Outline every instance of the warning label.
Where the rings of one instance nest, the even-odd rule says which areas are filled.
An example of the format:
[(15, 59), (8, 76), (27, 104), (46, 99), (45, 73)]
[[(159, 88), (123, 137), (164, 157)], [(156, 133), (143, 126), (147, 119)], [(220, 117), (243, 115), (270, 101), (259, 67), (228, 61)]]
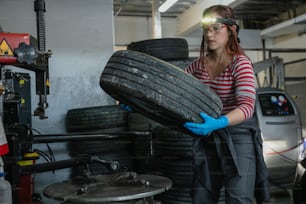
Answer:
[(0, 44), (0, 56), (14, 56), (12, 49), (11, 49), (5, 39), (3, 39)]

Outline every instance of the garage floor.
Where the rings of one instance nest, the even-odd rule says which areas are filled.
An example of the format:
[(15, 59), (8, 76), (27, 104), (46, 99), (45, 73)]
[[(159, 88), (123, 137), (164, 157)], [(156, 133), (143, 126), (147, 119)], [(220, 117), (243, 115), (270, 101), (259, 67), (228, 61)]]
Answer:
[[(271, 197), (269, 202), (265, 202), (264, 204), (293, 204), (293, 200), (291, 198), (290, 192), (288, 191), (283, 191), (279, 192), (275, 192), (271, 193)], [(218, 204), (225, 204), (225, 202), (218, 202)], [(256, 201), (254, 201), (254, 204), (256, 204)]]
[(293, 204), (293, 201), (292, 201), (290, 193), (286, 191), (282, 192), (279, 192), (271, 194), (271, 201), (267, 203), (272, 204)]

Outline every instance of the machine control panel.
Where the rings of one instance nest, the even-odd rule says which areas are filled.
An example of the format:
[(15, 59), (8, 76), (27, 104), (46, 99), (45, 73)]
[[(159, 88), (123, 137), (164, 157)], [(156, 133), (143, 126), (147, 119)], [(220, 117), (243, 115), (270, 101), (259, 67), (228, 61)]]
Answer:
[(264, 94), (259, 94), (258, 97), (262, 111), (263, 115), (266, 116), (279, 116), (294, 115), (294, 110), (290, 100), (288, 100), (287, 96), (281, 93), (266, 93)]

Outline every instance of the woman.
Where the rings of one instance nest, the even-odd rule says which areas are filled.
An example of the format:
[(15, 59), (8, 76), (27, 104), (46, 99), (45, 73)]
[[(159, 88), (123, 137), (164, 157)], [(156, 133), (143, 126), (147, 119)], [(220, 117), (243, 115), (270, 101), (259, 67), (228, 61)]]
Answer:
[(192, 62), (186, 69), (187, 72), (193, 75), (216, 92), (223, 102), (223, 106), (222, 115), (218, 118), (213, 118), (204, 113), (199, 113), (204, 122), (199, 124), (197, 123), (187, 122), (183, 125), (196, 136), (193, 147), (194, 155), (194, 172), (193, 187), (191, 195), (194, 204), (217, 203), (219, 199), (221, 190), (224, 186), (226, 203), (253, 203), (255, 185), (259, 184), (264, 184), (261, 189), (261, 197), (257, 197), (257, 201), (260, 202), (268, 198), (267, 183), (267, 170), (264, 163), (258, 135), (256, 131), (256, 122), (253, 117), (255, 102), (255, 78), (251, 61), (248, 58), (239, 44), (238, 35), (239, 28), (235, 21), (233, 10), (230, 7), (222, 5), (215, 5), (205, 10), (203, 14), (203, 37), (201, 47), (200, 58)]

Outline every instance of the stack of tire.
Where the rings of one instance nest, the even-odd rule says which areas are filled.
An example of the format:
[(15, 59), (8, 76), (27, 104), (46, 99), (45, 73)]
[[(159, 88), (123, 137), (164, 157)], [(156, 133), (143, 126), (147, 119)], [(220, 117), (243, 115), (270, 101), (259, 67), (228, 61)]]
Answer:
[(155, 139), (154, 142), (154, 152), (153, 167), (156, 173), (163, 176), (167, 177), (172, 180), (173, 186), (170, 190), (162, 194), (158, 195), (158, 200), (162, 201), (162, 203), (173, 204), (186, 204), (191, 203), (190, 193), (193, 173), (192, 166), (192, 149), (193, 137), (180, 131), (173, 130), (166, 127), (159, 127), (155, 129), (154, 134)]
[(153, 170), (152, 161), (154, 153), (154, 148), (153, 144), (154, 140), (154, 136), (153, 133), (156, 128), (162, 126), (161, 124), (147, 117), (140, 113), (133, 111), (135, 112), (129, 112), (128, 115), (128, 131), (135, 132), (133, 131), (139, 132), (150, 133), (148, 134), (144, 134), (142, 135), (140, 134), (134, 138), (133, 143), (134, 167), (136, 172), (141, 173), (151, 173)]
[[(222, 104), (220, 98), (212, 91), (198, 80), (182, 70), (195, 58), (188, 58), (188, 45), (186, 39), (176, 38), (164, 38), (160, 39), (156, 39), (133, 42), (127, 46), (127, 50), (115, 52), (106, 65), (100, 79), (100, 85), (103, 90), (111, 96), (125, 104), (129, 105), (133, 110), (154, 121), (160, 124), (151, 129), (154, 134), (152, 139), (153, 149), (153, 160), (149, 161), (149, 170), (172, 179), (173, 185), (170, 190), (158, 196), (162, 203), (173, 204), (184, 204), (191, 203), (190, 194), (190, 189), (192, 173), (192, 146), (193, 136), (182, 126), (186, 121), (199, 122), (203, 122), (199, 116), (199, 112), (205, 112), (213, 117), (217, 117), (221, 114)], [(142, 144), (147, 147), (146, 140), (142, 140)], [(145, 148), (141, 150), (144, 154), (148, 153)]]
[[(67, 111), (66, 120), (66, 129), (68, 133), (81, 134), (87, 135), (100, 133), (106, 135), (108, 133), (115, 137), (96, 139), (95, 140), (87, 139), (69, 142), (69, 148), (70, 154), (72, 158), (76, 157), (93, 156), (106, 161), (114, 161), (118, 162), (120, 166), (118, 171), (124, 171), (133, 169), (133, 158), (131, 150), (132, 144), (131, 139), (125, 137), (121, 137), (121, 135), (116, 135), (116, 133), (128, 130), (127, 129), (127, 111), (123, 110), (118, 105), (110, 105), (106, 106), (100, 106), (90, 107), (71, 109)], [(114, 173), (104, 165), (98, 162), (93, 162), (88, 164), (80, 165), (74, 168), (72, 172), (72, 177), (83, 175), (85, 173), (89, 173), (92, 175), (100, 175)]]
[[(153, 150), (154, 152), (151, 167), (155, 173), (168, 177), (173, 181), (173, 187), (168, 191), (158, 196), (158, 199), (162, 201), (162, 203), (172, 204), (191, 203), (190, 196), (190, 191), (192, 176), (192, 137), (180, 131), (173, 130), (164, 126), (159, 126), (153, 130), (154, 134)], [(188, 44), (186, 40), (181, 38), (162, 38), (160, 39), (155, 39), (133, 42), (127, 46), (127, 50), (132, 50), (148, 54), (157, 58), (163, 60), (180, 68), (183, 69), (189, 65), (195, 58), (189, 58)]]
[[(156, 126), (156, 128), (152, 130), (154, 134), (153, 147), (153, 159), (148, 162), (148, 170), (169, 178), (173, 181), (173, 187), (168, 191), (157, 197), (162, 203), (173, 204), (191, 203), (190, 196), (190, 187), (192, 176), (192, 159), (191, 155), (192, 151), (192, 137), (179, 131), (172, 130), (166, 127), (160, 126)], [(133, 42), (127, 46), (127, 49), (145, 53), (165, 61), (178, 67), (183, 69), (195, 59), (193, 58), (189, 58), (188, 44), (186, 40), (181, 38), (162, 38), (160, 39), (156, 39)]]

